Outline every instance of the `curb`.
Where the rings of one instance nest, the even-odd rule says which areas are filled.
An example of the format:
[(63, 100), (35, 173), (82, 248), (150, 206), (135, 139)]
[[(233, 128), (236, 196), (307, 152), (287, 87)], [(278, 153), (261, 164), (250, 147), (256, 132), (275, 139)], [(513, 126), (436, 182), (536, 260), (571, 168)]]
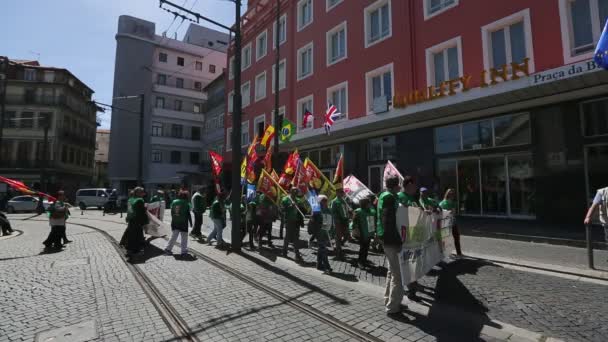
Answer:
[(10, 235), (4, 235), (0, 236), (0, 241), (6, 240), (17, 237), (21, 235), (23, 235), (23, 231), (15, 229), (13, 229), (13, 233)]
[[(529, 235), (513, 234), (497, 232), (490, 232), (475, 229), (460, 233), (464, 236), (510, 240), (526, 242), (544, 243), (548, 244), (581, 248), (587, 248), (586, 240), (571, 239), (552, 237)], [(608, 247), (607, 243), (599, 241), (593, 241), (593, 249), (604, 249)]]

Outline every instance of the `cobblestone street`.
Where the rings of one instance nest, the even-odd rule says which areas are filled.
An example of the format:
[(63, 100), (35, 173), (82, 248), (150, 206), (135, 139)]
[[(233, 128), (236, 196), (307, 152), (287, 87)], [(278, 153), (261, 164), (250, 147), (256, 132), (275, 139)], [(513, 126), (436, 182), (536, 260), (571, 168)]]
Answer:
[[(467, 258), (453, 261), (433, 271), (419, 282), (422, 286), (418, 301), (409, 303), (403, 320), (393, 320), (384, 314), (382, 302), (385, 269), (383, 255), (369, 255), (375, 266), (368, 270), (362, 270), (351, 262), (357, 251), (356, 243), (348, 243), (349, 254), (346, 262), (330, 260), (335, 274), (323, 275), (314, 268), (315, 249), (302, 248), (304, 262), (298, 266), (293, 260), (278, 257), (282, 241), (274, 239), (275, 248), (250, 251), (246, 246), (240, 254), (230, 253), (190, 239), (190, 247), (194, 256), (187, 260), (162, 254), (166, 241), (155, 238), (135, 267), (169, 304), (192, 335), (202, 341), (257, 341), (278, 340), (293, 341), (354, 340), (348, 332), (314, 315), (326, 315), (372, 339), (416, 341), (534, 341), (560, 339), (567, 341), (606, 341), (608, 330), (603, 323), (608, 319), (608, 305), (604, 300), (608, 282), (571, 279), (504, 267), (498, 264)], [(77, 212), (70, 220), (68, 236), (73, 242), (56, 254), (40, 254), (48, 227), (46, 219), (37, 217), (23, 221), (28, 215), (11, 216), (13, 227), (24, 234), (0, 239), (2, 316), (11, 318), (0, 323), (0, 341), (21, 341), (42, 340), (58, 328), (73, 327), (71, 341), (91, 340), (112, 341), (179, 340), (171, 326), (141, 285), (108, 238), (92, 228), (99, 228), (118, 240), (126, 227), (119, 215), (102, 217), (98, 211)], [(297, 304), (310, 308), (311, 312), (299, 310)], [(85, 327), (80, 330), (74, 327), (75, 323)], [(229, 229), (224, 232), (230, 238)]]

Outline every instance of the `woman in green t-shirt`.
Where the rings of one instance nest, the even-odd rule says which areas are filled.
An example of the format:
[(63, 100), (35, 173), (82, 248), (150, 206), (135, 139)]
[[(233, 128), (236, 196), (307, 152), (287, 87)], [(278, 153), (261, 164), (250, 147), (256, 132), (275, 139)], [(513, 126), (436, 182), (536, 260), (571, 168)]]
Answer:
[(456, 250), (458, 256), (462, 256), (460, 241), (460, 234), (456, 222), (455, 217), (457, 213), (457, 207), (455, 199), (454, 201), (455, 192), (453, 188), (448, 188), (445, 193), (444, 198), (439, 204), (439, 207), (445, 210), (450, 211), (454, 218), (453, 222), (452, 233)]

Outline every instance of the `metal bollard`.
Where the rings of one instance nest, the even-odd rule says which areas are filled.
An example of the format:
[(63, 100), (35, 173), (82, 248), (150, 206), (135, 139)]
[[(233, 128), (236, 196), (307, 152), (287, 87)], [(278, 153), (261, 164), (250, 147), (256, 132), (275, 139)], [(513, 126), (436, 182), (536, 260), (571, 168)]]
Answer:
[(587, 247), (588, 261), (588, 265), (590, 269), (594, 269), (594, 262), (593, 247), (592, 243), (591, 226), (590, 224), (589, 224), (585, 226), (586, 232), (586, 241)]

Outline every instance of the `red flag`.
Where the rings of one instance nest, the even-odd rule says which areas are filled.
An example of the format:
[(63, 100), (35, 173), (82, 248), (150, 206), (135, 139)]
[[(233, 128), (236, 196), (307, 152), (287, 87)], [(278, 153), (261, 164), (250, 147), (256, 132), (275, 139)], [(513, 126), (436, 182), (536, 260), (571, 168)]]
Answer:
[(223, 157), (215, 152), (211, 151), (209, 151), (209, 155), (211, 160), (212, 172), (213, 176), (218, 177), (221, 173), (222, 171)]
[(297, 161), (297, 166), (292, 182), (292, 186), (298, 188), (305, 195), (308, 191), (308, 182), (305, 170), (304, 169), (302, 161), (299, 158)]
[(41, 196), (46, 198), (50, 201), (56, 201), (56, 198), (48, 194), (41, 192), (35, 191), (26, 186), (25, 184), (19, 181), (0, 176), (0, 182), (4, 182), (12, 188), (16, 190), (26, 194), (31, 195)]
[(313, 116), (313, 114), (307, 109), (306, 108), (303, 118), (303, 123), (302, 128), (307, 128), (308, 126), (309, 121), (312, 120)]
[(299, 154), (297, 148), (289, 157), (285, 164), (283, 171), (279, 179), (279, 184), (285, 189), (287, 189), (292, 180), (296, 170), (297, 166), (297, 162), (299, 159)]
[(269, 149), (268, 149), (265, 156), (264, 157), (264, 169), (269, 173), (271, 173), (273, 171), (272, 166), (272, 151)]
[(288, 196), (285, 192), (273, 178), (272, 176), (268, 174), (265, 170), (262, 170), (257, 186), (257, 190), (263, 193), (276, 204), (285, 196)]

